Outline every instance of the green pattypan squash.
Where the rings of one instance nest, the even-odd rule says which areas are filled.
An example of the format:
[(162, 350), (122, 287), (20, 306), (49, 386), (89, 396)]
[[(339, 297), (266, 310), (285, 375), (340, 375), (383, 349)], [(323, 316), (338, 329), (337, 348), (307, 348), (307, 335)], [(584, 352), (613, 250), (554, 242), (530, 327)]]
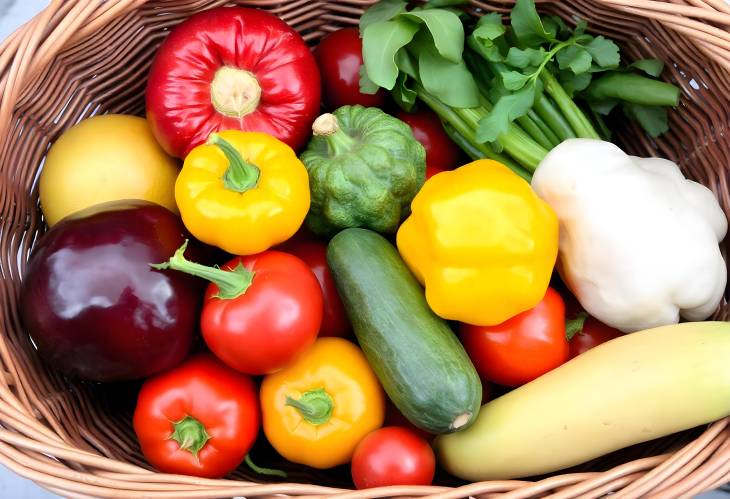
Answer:
[(306, 223), (315, 234), (331, 235), (345, 228), (362, 227), (386, 234), (395, 233), (400, 222), (409, 212), (411, 201), (425, 181), (425, 152), (423, 147), (414, 137), (409, 125), (377, 108), (368, 108), (357, 105), (341, 107), (332, 114), (324, 114), (315, 120), (313, 127), (314, 136), (300, 158), (308, 170), (310, 180), (311, 204)]

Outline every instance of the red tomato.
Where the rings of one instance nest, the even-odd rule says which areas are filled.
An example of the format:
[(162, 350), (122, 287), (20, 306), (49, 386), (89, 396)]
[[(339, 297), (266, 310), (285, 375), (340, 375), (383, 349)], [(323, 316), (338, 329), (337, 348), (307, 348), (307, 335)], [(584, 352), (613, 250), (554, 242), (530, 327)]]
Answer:
[(398, 427), (384, 427), (369, 434), (359, 443), (355, 450), (352, 460), (352, 476), (356, 487), (360, 489), (396, 485), (428, 485), (432, 483), (435, 471), (435, 456), (429, 444), (409, 429)]
[(327, 35), (313, 51), (322, 77), (322, 96), (327, 108), (331, 110), (347, 105), (353, 105), (357, 104), (368, 107), (382, 107), (385, 102), (385, 92), (380, 88), (376, 94), (365, 94), (360, 92), (359, 82), (360, 78), (360, 68), (363, 64), (362, 49), (362, 44), (357, 28), (344, 28)]
[(206, 292), (201, 320), (201, 333), (211, 351), (228, 365), (246, 374), (268, 374), (283, 368), (312, 345), (320, 328), (322, 319), (322, 292), (318, 281), (308, 266), (301, 259), (287, 253), (269, 250), (255, 255), (234, 258), (221, 268), (230, 271), (241, 265), (254, 274), (251, 283), (244, 293), (229, 299), (218, 297), (220, 290), (216, 284), (211, 283)]
[(255, 441), (260, 425), (258, 398), (254, 384), (250, 378), (229, 368), (207, 354), (192, 357), (177, 367), (146, 380), (139, 393), (133, 420), (134, 429), (145, 457), (154, 467), (165, 473), (185, 474), (211, 478), (223, 477), (239, 466)]
[(423, 109), (416, 112), (408, 113), (401, 110), (396, 116), (410, 126), (416, 139), (423, 145), (426, 152), (427, 178), (437, 173), (457, 167), (460, 159), (460, 149), (450, 139), (443, 129), (440, 119), (435, 113), (427, 109)]
[(320, 337), (336, 336), (341, 337), (347, 337), (351, 331), (350, 324), (326, 260), (326, 244), (317, 240), (310, 240), (299, 239), (289, 241), (282, 246), (282, 250), (289, 252), (303, 260), (309, 267), (319, 282), (322, 291), (323, 301), (323, 311), (321, 328), (319, 332)]
[(573, 336), (569, 343), (569, 358), (573, 358), (602, 343), (609, 341), (618, 337), (623, 336), (622, 332), (603, 323), (594, 318), (589, 316), (586, 319), (581, 330)]
[(569, 347), (565, 333), (565, 305), (559, 294), (553, 288), (548, 288), (546, 295), (537, 306), (512, 318), (497, 326), (485, 326), (462, 325), (460, 337), (481, 378), (503, 385), (512, 387), (524, 384), (559, 366), (568, 360)]
[(437, 174), (446, 171), (448, 171), (448, 169), (427, 164), (426, 171), (426, 179), (428, 179)]

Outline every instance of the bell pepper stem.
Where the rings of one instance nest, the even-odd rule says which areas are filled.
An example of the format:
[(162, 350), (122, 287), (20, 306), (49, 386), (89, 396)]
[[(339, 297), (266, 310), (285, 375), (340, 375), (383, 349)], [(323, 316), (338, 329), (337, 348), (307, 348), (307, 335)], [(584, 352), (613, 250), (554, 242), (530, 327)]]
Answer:
[(170, 269), (179, 271), (208, 280), (216, 285), (219, 291), (214, 297), (221, 299), (234, 299), (244, 294), (252, 283), (255, 273), (247, 269), (241, 264), (232, 270), (224, 270), (217, 267), (212, 267), (189, 261), (185, 258), (184, 253), (187, 247), (188, 242), (186, 239), (183, 244), (167, 262), (156, 264), (149, 264), (154, 268), (158, 270), (163, 270)]
[(317, 426), (328, 422), (331, 418), (334, 407), (334, 402), (331, 396), (322, 388), (318, 388), (305, 392), (298, 400), (291, 397), (287, 397), (285, 405), (293, 407), (298, 410), (303, 418), (311, 424)]
[(204, 426), (200, 421), (187, 414), (184, 418), (176, 422), (172, 422), (173, 428), (173, 432), (167, 439), (176, 441), (182, 450), (190, 451), (196, 458), (201, 449), (206, 445), (207, 441), (211, 439)]
[(227, 189), (242, 193), (256, 186), (258, 182), (260, 174), (260, 170), (257, 166), (245, 160), (239, 151), (229, 142), (224, 139), (217, 133), (212, 133), (208, 139), (207, 144), (216, 146), (221, 149), (228, 161), (229, 165), (223, 176), (224, 185)]
[(251, 72), (231, 66), (223, 66), (216, 71), (210, 86), (211, 101), (216, 111), (226, 116), (240, 119), (256, 110), (260, 101), (262, 90), (256, 78)]
[(353, 149), (357, 141), (344, 132), (340, 127), (339, 123), (336, 116), (330, 113), (326, 113), (316, 118), (312, 126), (313, 136), (322, 137), (326, 140), (331, 153), (334, 156), (344, 154)]
[(256, 473), (261, 475), (276, 476), (284, 478), (289, 477), (285, 471), (276, 469), (261, 467), (255, 464), (252, 460), (249, 453), (247, 454), (244, 461), (249, 468)]
[(587, 312), (580, 312), (573, 319), (566, 321), (565, 331), (567, 340), (569, 341), (577, 334), (581, 334), (587, 317)]

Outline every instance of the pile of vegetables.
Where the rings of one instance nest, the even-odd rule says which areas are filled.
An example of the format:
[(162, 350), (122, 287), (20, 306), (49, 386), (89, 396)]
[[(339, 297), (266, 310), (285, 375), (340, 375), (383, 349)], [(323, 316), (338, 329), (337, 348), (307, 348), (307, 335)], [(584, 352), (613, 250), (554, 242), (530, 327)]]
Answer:
[[(554, 472), (619, 449), (730, 415), (730, 324), (708, 320), (724, 295), (727, 271), (719, 245), (728, 230), (726, 217), (712, 191), (685, 177), (669, 159), (631, 157), (610, 141), (612, 125), (634, 119), (652, 138), (668, 130), (667, 109), (679, 105), (679, 88), (660, 79), (663, 63), (655, 60), (624, 61), (615, 42), (589, 33), (586, 23), (539, 16), (532, 0), (518, 0), (506, 23), (498, 12), (471, 18), (453, 1), (432, 1), (410, 9), (404, 0), (383, 0), (365, 11), (359, 26), (330, 33), (311, 51), (302, 38), (279, 18), (255, 9), (226, 7), (198, 13), (170, 31), (154, 59), (147, 81), (147, 118), (112, 115), (91, 117), (65, 131), (52, 145), (40, 177), (40, 203), (49, 229), (33, 248), (21, 289), (21, 318), (41, 357), (69, 378), (102, 383), (143, 379), (132, 421), (141, 449), (151, 466), (163, 472), (218, 478), (244, 464), (258, 473), (286, 479), (286, 472), (254, 464), (255, 442), (261, 433), (281, 458), (321, 470), (350, 464), (354, 486), (431, 485), (437, 466), (463, 480), (513, 479)], [(490, 400), (496, 384), (504, 395)]]

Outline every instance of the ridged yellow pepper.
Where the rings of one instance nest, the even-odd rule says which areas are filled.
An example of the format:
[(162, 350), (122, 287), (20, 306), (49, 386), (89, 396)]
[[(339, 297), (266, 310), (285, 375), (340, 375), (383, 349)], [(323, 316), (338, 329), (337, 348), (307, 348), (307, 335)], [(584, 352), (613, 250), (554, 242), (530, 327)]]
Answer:
[(553, 210), (534, 193), (527, 182), (500, 163), (490, 160), (478, 160), (454, 170), (441, 173), (428, 180), (412, 202), (412, 213), (397, 232), (397, 246), (405, 262), (425, 287), (427, 302), (434, 312), (443, 318), (478, 325), (495, 325), (535, 306), (545, 295), (558, 253), (558, 220)]
[(273, 447), (289, 461), (321, 469), (329, 468), (349, 462), (358, 443), (369, 433), (380, 427), (383, 423), (385, 399), (380, 384), (360, 349), (352, 343), (342, 338), (327, 337), (317, 340), (312, 348), (291, 365), (283, 370), (265, 377), (260, 392), (264, 433)]
[(290, 238), (301, 226), (310, 204), (308, 173), (291, 148), (272, 136), (262, 133), (231, 130), (212, 134), (207, 143), (196, 147), (187, 155), (175, 186), (175, 198), (185, 226), (199, 240), (236, 255), (246, 255), (258, 253)]

